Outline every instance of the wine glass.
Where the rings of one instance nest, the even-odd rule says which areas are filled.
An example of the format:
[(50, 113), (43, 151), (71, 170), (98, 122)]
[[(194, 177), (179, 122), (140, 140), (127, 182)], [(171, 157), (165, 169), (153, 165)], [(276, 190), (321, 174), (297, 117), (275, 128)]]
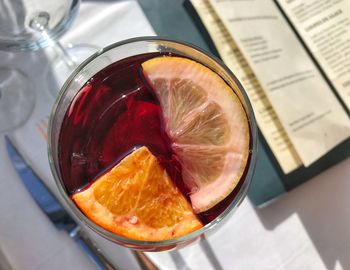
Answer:
[[(182, 247), (197, 240), (206, 233), (228, 218), (240, 204), (246, 195), (254, 169), (256, 154), (256, 146), (257, 134), (253, 111), (243, 88), (228, 68), (221, 62), (194, 46), (175, 41), (146, 37), (128, 40), (111, 45), (99, 51), (82, 63), (71, 75), (65, 83), (54, 105), (49, 124), (48, 154), (52, 173), (59, 190), (73, 216), (94, 231), (113, 242), (140, 251), (159, 251)], [(208, 67), (226, 81), (236, 94), (246, 112), (250, 129), (250, 156), (239, 186), (232, 193), (225, 207), (215, 218), (200, 229), (184, 236), (169, 240), (159, 241), (140, 241), (117, 235), (97, 225), (85, 216), (72, 200), (67, 187), (77, 190), (82, 187), (73, 186), (79, 181), (75, 178), (71, 182), (63, 177), (63, 170), (60, 162), (62, 150), (67, 153), (69, 149), (62, 149), (64, 145), (63, 140), (60, 136), (63, 125), (67, 125), (66, 116), (72, 114), (72, 105), (82, 96), (88, 100), (87, 104), (103, 104), (101, 100), (107, 100), (103, 93), (108, 93), (108, 89), (102, 89), (97, 95), (101, 98), (92, 102), (87, 95), (87, 88), (83, 88), (86, 84), (94, 81), (94, 77), (97, 73), (112, 76), (104, 69), (114, 67), (116, 62), (122, 61), (125, 67), (132, 66), (127, 60), (133, 57), (137, 59), (145, 54), (154, 55), (165, 54), (186, 57), (203, 64)], [(98, 161), (79, 152), (79, 154), (72, 153), (72, 160), (74, 155), (80, 155), (78, 163), (69, 167), (72, 170), (82, 171), (89, 167), (85, 162), (90, 159), (96, 168)], [(98, 118), (101, 122), (105, 123), (100, 113), (93, 110), (84, 112), (85, 120), (90, 123), (88, 115)], [(123, 98), (132, 90), (122, 90), (113, 87), (110, 91)], [(80, 135), (72, 131), (71, 136), (66, 137), (75, 145), (80, 144), (74, 139)], [(120, 87), (119, 80), (124, 80), (125, 76), (114, 71), (116, 84)], [(82, 125), (76, 124), (80, 131), (86, 134), (91, 134), (83, 129)], [(84, 125), (88, 130), (96, 128), (94, 124)], [(127, 87), (140, 89), (144, 86), (137, 87), (126, 82)], [(108, 99), (110, 105), (118, 102)], [(93, 146), (92, 136), (88, 136), (90, 142)], [(94, 147), (94, 151), (99, 155), (99, 150)], [(112, 107), (106, 105), (106, 111)], [(108, 126), (104, 126), (104, 130), (108, 130)], [(101, 139), (105, 136), (99, 133)], [(94, 93), (100, 90), (94, 89)], [(87, 105), (85, 108), (92, 108)]]
[(77, 12), (80, 0), (49, 0), (45, 1), (41, 0), (0, 0), (0, 50), (11, 51), (32, 51), (47, 47), (53, 40), (57, 40), (70, 26)]
[[(69, 61), (67, 59), (76, 66), (72, 58), (60, 44), (56, 40), (70, 27), (79, 7), (80, 0), (0, 0), (0, 50), (12, 52), (25, 51), (34, 51), (52, 45), (66, 56), (59, 58), (63, 61)], [(17, 69), (5, 67), (0, 67), (0, 132), (10, 131), (24, 123), (32, 112), (35, 101), (35, 93), (30, 80), (27, 76)]]

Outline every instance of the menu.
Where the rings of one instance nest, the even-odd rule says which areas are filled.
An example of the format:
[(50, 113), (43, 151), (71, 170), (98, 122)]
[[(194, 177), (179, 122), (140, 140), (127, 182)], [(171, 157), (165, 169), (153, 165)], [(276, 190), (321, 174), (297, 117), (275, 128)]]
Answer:
[[(350, 59), (347, 53), (350, 47), (346, 45), (350, 40), (347, 22), (350, 20), (350, 8), (341, 1), (310, 1), (280, 0), (278, 4), (271, 0), (252, 0), (248, 1), (226, 0), (190, 0), (212, 39), (222, 59), (239, 79), (246, 90), (252, 104), (260, 130), (284, 173), (287, 174), (301, 166), (308, 167), (325, 155), (335, 147), (350, 138), (350, 124), (348, 111), (350, 82), (346, 87), (349, 76), (346, 72), (349, 68)], [(334, 44), (333, 34), (340, 38), (338, 43)], [(292, 25), (286, 15), (291, 18)], [(327, 35), (326, 28), (330, 34)]]
[(348, 0), (333, 0), (329, 1), (321, 0), (312, 0), (306, 2), (302, 0), (277, 0), (307, 45), (313, 56), (321, 66), (326, 75), (345, 104), (348, 110), (350, 108), (350, 6)]

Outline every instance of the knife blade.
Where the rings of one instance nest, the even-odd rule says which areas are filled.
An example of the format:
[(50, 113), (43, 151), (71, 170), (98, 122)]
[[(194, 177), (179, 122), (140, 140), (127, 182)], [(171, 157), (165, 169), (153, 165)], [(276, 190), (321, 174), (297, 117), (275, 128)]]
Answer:
[(1, 248), (0, 246), (0, 269), (5, 270), (14, 270), (10, 263), (8, 259)]
[(41, 209), (49, 218), (56, 227), (57, 229), (66, 231), (70, 236), (88, 256), (99, 270), (117, 270), (103, 255), (92, 241), (85, 234), (77, 223), (68, 213), (45, 185), (30, 167), (11, 141), (7, 136), (5, 136), (6, 148), (10, 159), (14, 167), (27, 190)]

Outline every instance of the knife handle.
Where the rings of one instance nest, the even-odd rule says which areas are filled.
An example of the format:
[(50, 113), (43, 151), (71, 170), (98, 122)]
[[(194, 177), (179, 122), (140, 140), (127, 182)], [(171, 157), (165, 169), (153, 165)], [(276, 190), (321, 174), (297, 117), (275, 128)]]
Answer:
[(80, 226), (75, 227), (70, 233), (70, 237), (75, 241), (94, 263), (98, 270), (117, 270), (117, 268), (110, 263), (107, 259), (100, 251), (97, 247), (83, 232)]

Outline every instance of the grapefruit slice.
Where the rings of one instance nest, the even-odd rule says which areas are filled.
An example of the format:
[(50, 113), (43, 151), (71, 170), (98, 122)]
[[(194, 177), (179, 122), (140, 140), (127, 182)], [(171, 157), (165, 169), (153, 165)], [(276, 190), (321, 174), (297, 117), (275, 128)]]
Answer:
[(237, 185), (243, 174), (248, 160), (250, 139), (248, 121), (245, 111), (239, 99), (231, 88), (227, 85), (223, 79), (211, 70), (201, 64), (187, 58), (166, 56), (146, 60), (142, 65), (143, 73), (159, 99), (164, 118), (166, 132), (172, 141), (172, 147), (182, 166), (182, 178), (191, 191), (190, 197), (192, 206), (196, 213), (208, 210), (227, 197)]
[(118, 164), (105, 174), (98, 179), (90, 186), (86, 189), (73, 195), (72, 198), (76, 204), (87, 217), (100, 226), (116, 234), (132, 239), (147, 241), (158, 241), (171, 239), (185, 235), (202, 227), (202, 223), (198, 220), (189, 203), (176, 187), (171, 180), (164, 169), (159, 165), (155, 156), (145, 147), (141, 147), (126, 157)]

